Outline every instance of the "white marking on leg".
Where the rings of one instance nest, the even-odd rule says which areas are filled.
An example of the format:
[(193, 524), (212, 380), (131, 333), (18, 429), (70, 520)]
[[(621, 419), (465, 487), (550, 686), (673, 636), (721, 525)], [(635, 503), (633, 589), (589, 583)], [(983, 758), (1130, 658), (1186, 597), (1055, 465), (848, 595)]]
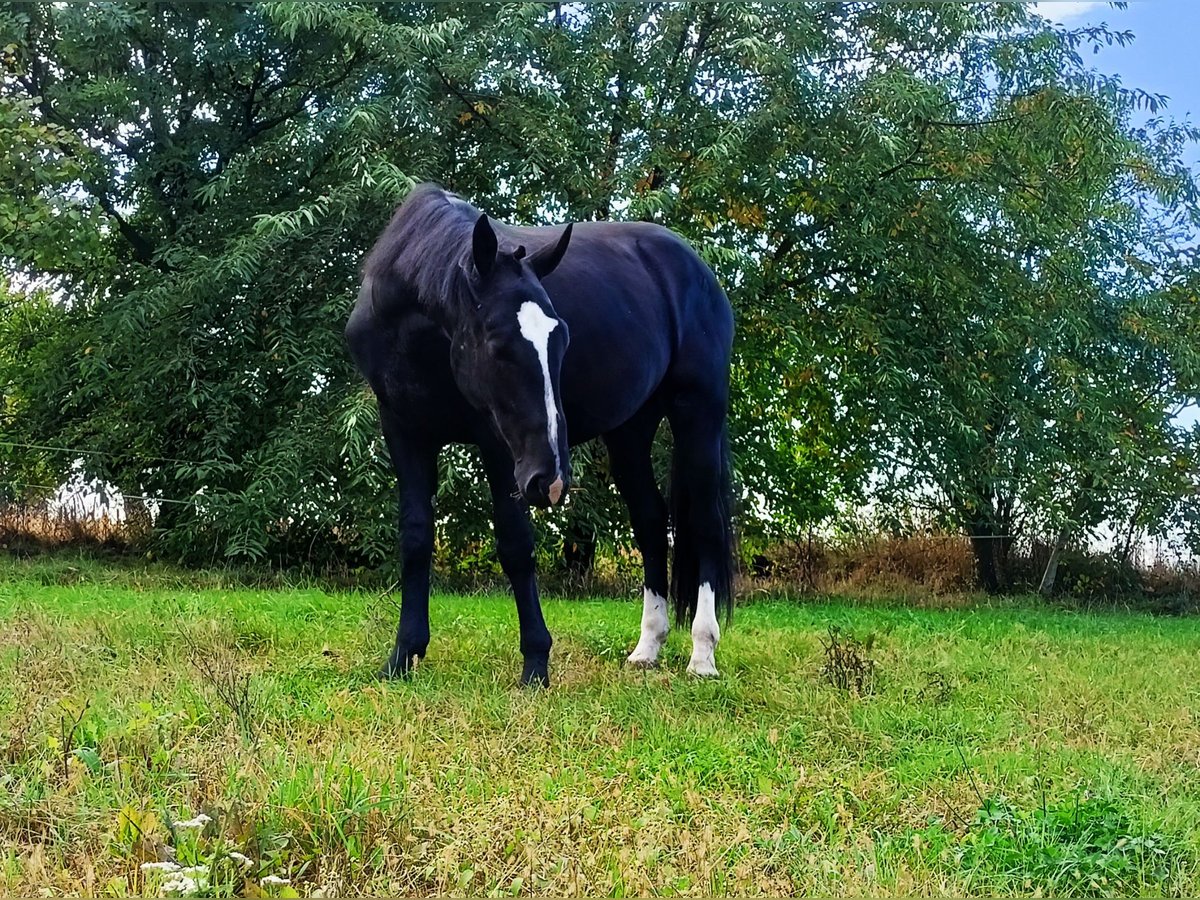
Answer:
[(715, 610), (715, 594), (710, 583), (705, 582), (699, 588), (696, 612), (692, 627), (693, 651), (687, 670), (691, 674), (702, 677), (715, 677), (719, 675), (715, 662), (715, 651), (720, 638), (720, 631)]
[(518, 310), (518, 322), (522, 336), (533, 345), (541, 365), (544, 382), (544, 398), (548, 423), (547, 427), (549, 444), (555, 460), (556, 475), (561, 475), (561, 466), (557, 441), (558, 427), (555, 398), (549, 370), (548, 343), (551, 332), (556, 328), (558, 321), (545, 313), (538, 304), (532, 301), (525, 301)]
[(640, 638), (636, 647), (627, 660), (630, 665), (647, 668), (656, 665), (659, 653), (669, 634), (670, 625), (667, 613), (667, 600), (645, 586)]

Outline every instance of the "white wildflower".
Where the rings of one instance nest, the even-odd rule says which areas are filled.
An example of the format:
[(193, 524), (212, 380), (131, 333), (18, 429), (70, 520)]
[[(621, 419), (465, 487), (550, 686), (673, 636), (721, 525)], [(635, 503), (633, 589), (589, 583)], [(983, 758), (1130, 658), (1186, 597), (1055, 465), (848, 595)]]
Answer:
[(196, 893), (198, 889), (198, 883), (193, 879), (180, 874), (176, 874), (169, 880), (163, 884), (161, 890), (164, 895), (176, 895), (185, 896)]
[(273, 875), (269, 875), (260, 879), (260, 884), (266, 886), (281, 886), (290, 884), (290, 879), (284, 877)]
[(197, 865), (182, 869), (181, 874), (191, 878), (206, 877), (209, 873), (209, 866)]
[(230, 859), (243, 868), (247, 869), (252, 867), (254, 864), (252, 859), (245, 855), (237, 851), (229, 851), (227, 855)]
[(168, 861), (162, 862), (146, 862), (140, 865), (140, 870), (144, 873), (158, 872), (169, 873), (180, 871), (180, 868), (176, 863)]
[(212, 821), (211, 817), (203, 813), (199, 813), (194, 819), (179, 821), (175, 823), (175, 828), (190, 829), (203, 829), (206, 825)]

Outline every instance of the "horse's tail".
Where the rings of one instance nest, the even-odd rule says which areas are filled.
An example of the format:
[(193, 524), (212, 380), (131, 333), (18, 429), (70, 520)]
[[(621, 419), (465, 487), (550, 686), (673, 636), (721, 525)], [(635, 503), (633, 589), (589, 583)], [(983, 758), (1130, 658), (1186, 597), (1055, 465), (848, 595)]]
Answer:
[(709, 583), (714, 593), (717, 618), (731, 621), (733, 604), (732, 583), (731, 466), (728, 432), (723, 428), (715, 460), (701, 453), (697, 456), (695, 447), (681, 447), (678, 441), (673, 449), (670, 494), (670, 513), (673, 535), (673, 558), (671, 588), (677, 624), (684, 626), (695, 616), (703, 564), (705, 582)]

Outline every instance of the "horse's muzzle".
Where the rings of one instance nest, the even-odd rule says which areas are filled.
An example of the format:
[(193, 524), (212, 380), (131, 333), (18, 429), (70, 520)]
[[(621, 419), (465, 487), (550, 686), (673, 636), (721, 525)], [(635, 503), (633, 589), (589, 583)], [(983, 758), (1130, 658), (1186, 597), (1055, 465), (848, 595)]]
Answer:
[(548, 475), (536, 476), (530, 478), (521, 492), (524, 499), (532, 506), (543, 508), (556, 506), (566, 494), (568, 489), (567, 483), (562, 476), (557, 474), (552, 476)]

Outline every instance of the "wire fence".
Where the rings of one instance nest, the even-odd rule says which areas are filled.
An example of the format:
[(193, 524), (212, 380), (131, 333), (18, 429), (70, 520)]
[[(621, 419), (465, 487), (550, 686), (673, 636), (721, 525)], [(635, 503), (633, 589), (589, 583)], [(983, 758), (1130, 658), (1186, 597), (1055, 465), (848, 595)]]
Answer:
[[(161, 504), (194, 508), (203, 505), (204, 496), (184, 498), (147, 494), (132, 494), (79, 475), (58, 485), (4, 479), (3, 484), (10, 488), (43, 494), (38, 500), (0, 498), (0, 539), (17, 534), (37, 537), (52, 543), (67, 543), (81, 540), (118, 541), (143, 534), (154, 522)], [(1042, 558), (1056, 542), (1053, 536), (1035, 533), (974, 535), (915, 524), (892, 538), (914, 539), (967, 549), (971, 542), (984, 543), (991, 541), (1008, 542), (1015, 553)], [(166, 463), (197, 468), (205, 464), (195, 460), (129, 451), (109, 451), (0, 439), (0, 448), (65, 454), (76, 460), (95, 456), (121, 462)], [(1166, 560), (1170, 564), (1195, 564), (1195, 556), (1162, 540), (1130, 542), (1126, 555), (1131, 563), (1147, 569)], [(305, 520), (318, 526), (336, 523), (342, 516), (338, 510), (315, 516), (312, 509), (303, 511)], [(883, 528), (863, 534), (858, 540), (869, 542), (890, 536)], [(843, 538), (842, 543), (853, 544), (856, 538)]]

